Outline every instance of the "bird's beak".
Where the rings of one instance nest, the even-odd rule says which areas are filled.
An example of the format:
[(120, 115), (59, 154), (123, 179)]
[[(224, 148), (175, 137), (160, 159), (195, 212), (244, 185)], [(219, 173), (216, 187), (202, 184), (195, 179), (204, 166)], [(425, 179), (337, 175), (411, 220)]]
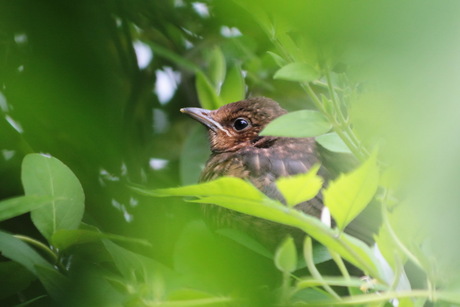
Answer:
[(206, 126), (215, 132), (217, 132), (217, 130), (220, 130), (224, 132), (229, 136), (229, 132), (223, 128), (221, 124), (213, 119), (211, 113), (212, 111), (206, 109), (190, 107), (188, 108), (181, 108), (180, 110), (181, 112), (189, 115), (193, 118)]

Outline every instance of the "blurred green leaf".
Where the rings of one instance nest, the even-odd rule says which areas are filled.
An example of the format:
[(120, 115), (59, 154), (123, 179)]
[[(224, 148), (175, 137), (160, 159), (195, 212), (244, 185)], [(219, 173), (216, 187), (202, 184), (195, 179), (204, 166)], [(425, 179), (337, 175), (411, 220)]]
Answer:
[(62, 299), (64, 293), (70, 290), (69, 289), (70, 283), (70, 279), (65, 276), (54, 269), (52, 267), (39, 265), (37, 264), (35, 268), (39, 279), (47, 291), (53, 299), (57, 300)]
[(28, 270), (22, 266), (18, 263), (13, 261), (2, 261), (0, 264), (0, 276), (3, 276), (0, 280), (0, 289), (3, 289), (0, 292), (0, 299), (2, 299), (19, 292), (23, 290), (28, 287), (31, 282), (37, 278)]
[(69, 168), (57, 159), (39, 154), (29, 154), (23, 160), (21, 176), (26, 196), (49, 196), (55, 199), (47, 204), (31, 212), (32, 221), (45, 238), (50, 240), (53, 234), (59, 229), (74, 229), (78, 227), (81, 221), (84, 210), (84, 195), (83, 190), (78, 179)]
[(53, 197), (48, 195), (40, 196), (21, 196), (1, 201), (0, 204), (0, 221), (12, 218), (38, 208), (53, 201), (57, 201)]
[(0, 250), (2, 255), (22, 265), (35, 275), (38, 276), (36, 268), (37, 265), (52, 268), (51, 264), (47, 262), (44, 258), (28, 245), (20, 240), (9, 234), (4, 232), (0, 232)]
[(291, 63), (284, 66), (277, 71), (274, 75), (274, 79), (278, 79), (283, 80), (301, 82), (310, 82), (319, 79), (320, 75), (311, 65), (304, 63), (294, 62), (296, 63)]
[(192, 62), (188, 60), (184, 57), (173, 52), (169, 49), (162, 46), (151, 41), (147, 41), (149, 45), (155, 53), (156, 54), (169, 60), (170, 60), (175, 63), (180, 67), (189, 71), (194, 72), (199, 70), (199, 66)]
[(325, 204), (329, 209), (336, 222), (339, 229), (343, 230), (368, 204), (372, 199), (377, 190), (379, 181), (379, 170), (378, 170), (376, 154), (374, 153), (371, 157), (355, 170), (347, 174), (343, 174), (335, 180), (330, 182), (328, 188), (324, 190), (323, 195)]
[(63, 250), (75, 245), (98, 241), (102, 239), (110, 239), (115, 241), (135, 243), (140, 244), (145, 246), (149, 246), (150, 244), (148, 241), (139, 239), (131, 238), (123, 236), (111, 234), (88, 230), (77, 229), (75, 230), (59, 230), (52, 235), (51, 241), (54, 246), (61, 250)]
[(268, 124), (260, 134), (263, 135), (291, 137), (314, 137), (328, 132), (333, 127), (330, 123), (320, 112), (311, 110), (302, 110), (285, 114), (277, 118)]
[(202, 291), (191, 289), (180, 289), (173, 292), (168, 295), (168, 302), (165, 302), (165, 306), (171, 306), (168, 303), (172, 306), (220, 306), (227, 306), (230, 301), (234, 300), (230, 297), (220, 296), (215, 296), (211, 294)]
[(226, 228), (221, 229), (217, 229), (215, 232), (232, 240), (261, 255), (270, 259), (273, 259), (273, 254), (265, 247), (245, 232), (236, 229)]
[(269, 51), (266, 52), (272, 57), (276, 64), (280, 67), (282, 67), (286, 65), (287, 61), (277, 54), (273, 52)]
[(316, 196), (319, 192), (322, 186), (323, 182), (322, 178), (317, 175), (320, 165), (314, 165), (308, 172), (304, 174), (300, 174), (288, 177), (281, 177), (276, 181), (276, 185), (279, 190), (282, 194), (285, 199), (288, 206), (292, 207), (296, 205), (309, 200)]
[(234, 65), (229, 71), (226, 77), (225, 81), (222, 86), (220, 94), (221, 100), (225, 103), (234, 102), (239, 101), (244, 99), (246, 95), (246, 86), (241, 69), (240, 65)]
[(292, 272), (296, 269), (297, 265), (297, 253), (293, 238), (290, 236), (286, 238), (276, 250), (274, 259), (276, 267), (282, 272), (287, 274)]
[(218, 108), (224, 104), (218, 95), (216, 91), (211, 83), (207, 77), (200, 71), (196, 71), (196, 80), (195, 84), (199, 100), (202, 107), (206, 109), (213, 110)]
[(108, 240), (103, 240), (104, 246), (111, 256), (115, 266), (124, 278), (128, 281), (136, 281), (132, 279), (138, 278), (145, 281), (153, 278), (154, 277), (149, 275), (160, 274), (165, 277), (175, 274), (173, 271), (160, 263), (152, 259), (122, 247)]
[(211, 83), (214, 87), (214, 90), (218, 93), (224, 81), (226, 73), (226, 63), (225, 58), (222, 52), (221, 48), (216, 46), (211, 51), (209, 57), (209, 75)]
[(315, 140), (323, 147), (328, 150), (333, 152), (346, 153), (351, 153), (350, 149), (348, 147), (338, 135), (337, 133), (333, 132), (325, 134), (316, 137)]
[(210, 154), (208, 137), (206, 131), (200, 126), (195, 126), (186, 137), (185, 142), (182, 147), (180, 161), (180, 175), (182, 184), (193, 184), (198, 182), (200, 174)]

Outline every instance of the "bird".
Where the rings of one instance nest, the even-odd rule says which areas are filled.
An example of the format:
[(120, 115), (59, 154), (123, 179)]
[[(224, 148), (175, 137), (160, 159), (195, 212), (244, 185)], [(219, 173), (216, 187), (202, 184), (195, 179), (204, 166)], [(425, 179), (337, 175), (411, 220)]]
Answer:
[[(270, 198), (284, 202), (284, 198), (276, 187), (276, 179), (308, 172), (315, 165), (321, 163), (321, 158), (314, 138), (302, 138), (282, 137), (261, 135), (260, 132), (273, 120), (287, 113), (276, 101), (266, 97), (253, 97), (247, 99), (227, 104), (215, 110), (210, 110), (193, 107), (183, 108), (179, 111), (190, 116), (202, 124), (207, 128), (211, 153), (200, 176), (199, 182), (207, 182), (223, 176), (231, 176), (241, 178), (248, 181)], [(202, 209), (205, 219), (212, 229), (228, 228), (242, 230), (267, 247), (273, 250), (287, 235), (291, 235), (299, 245), (303, 241), (305, 234), (298, 229), (241, 213), (213, 205), (203, 204)], [(316, 197), (304, 203), (298, 204), (295, 208), (307, 214), (319, 218), (324, 207), (321, 192)], [(331, 176), (327, 168), (321, 164), (318, 174), (327, 181)]]

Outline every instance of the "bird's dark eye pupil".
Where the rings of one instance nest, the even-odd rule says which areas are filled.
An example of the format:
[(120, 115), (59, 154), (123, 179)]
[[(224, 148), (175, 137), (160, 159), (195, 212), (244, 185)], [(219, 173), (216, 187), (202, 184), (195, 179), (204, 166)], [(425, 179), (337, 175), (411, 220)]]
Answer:
[(241, 118), (237, 118), (239, 119), (236, 119), (233, 125), (234, 128), (238, 131), (242, 130), (249, 126), (249, 124), (248, 120)]

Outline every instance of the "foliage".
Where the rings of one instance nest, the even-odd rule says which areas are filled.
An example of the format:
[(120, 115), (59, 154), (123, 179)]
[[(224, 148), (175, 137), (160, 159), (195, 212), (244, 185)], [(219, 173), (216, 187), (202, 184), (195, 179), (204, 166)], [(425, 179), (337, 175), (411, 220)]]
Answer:
[[(458, 246), (455, 235), (458, 231), (458, 139), (455, 128), (458, 111), (458, 32), (458, 3), (375, 1), (340, 2), (336, 1), (145, 1), (108, 0), (103, 2), (25, 1), (0, 3), (0, 185), (1, 305), (148, 306), (384, 305), (419, 306), (427, 304), (460, 305)], [(315, 137), (323, 155), (337, 161), (337, 177), (324, 185), (316, 165), (306, 174), (280, 179), (276, 183), (287, 205), (269, 198), (249, 183), (237, 178), (221, 178), (207, 183), (195, 184), (208, 152), (204, 130), (178, 112), (180, 107), (192, 105), (213, 109), (232, 101), (260, 95), (272, 97), (291, 112), (270, 123), (263, 134), (293, 137)], [(198, 203), (212, 204), (300, 229), (308, 235), (299, 250), (290, 236), (273, 252), (246, 233), (231, 229), (210, 230), (197, 213)], [(335, 223), (332, 227), (295, 209), (295, 205), (320, 193)], [(373, 247), (346, 232), (349, 225), (363, 217), (378, 230)], [(378, 210), (382, 221), (367, 217), (368, 211)]]

